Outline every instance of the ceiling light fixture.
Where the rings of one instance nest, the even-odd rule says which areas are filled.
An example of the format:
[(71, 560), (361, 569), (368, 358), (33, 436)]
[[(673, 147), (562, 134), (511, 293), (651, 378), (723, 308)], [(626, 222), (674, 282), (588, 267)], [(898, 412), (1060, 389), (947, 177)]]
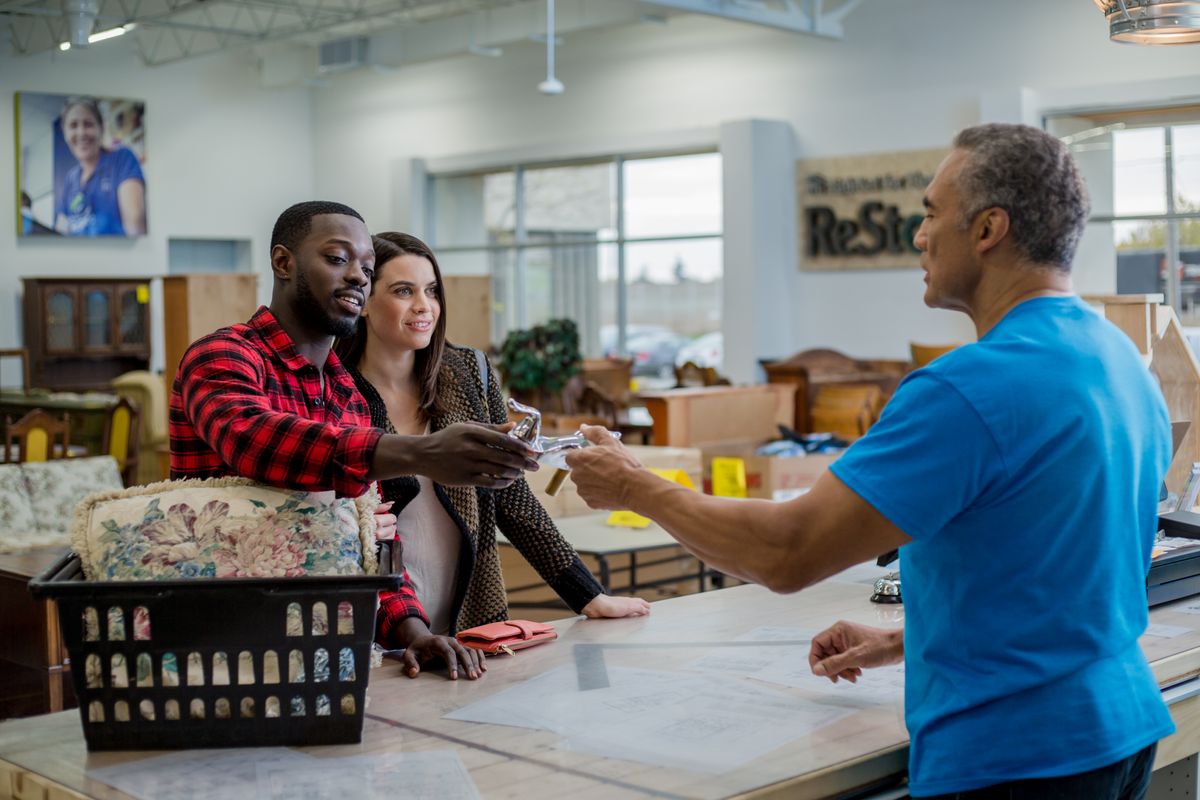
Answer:
[(69, 31), (68, 42), (74, 47), (87, 47), (89, 35), (94, 24), (99, 10), (99, 0), (65, 0), (63, 4), (63, 13), (66, 18)]
[(88, 38), (88, 43), (93, 44), (102, 41), (118, 37), (125, 34), (128, 30), (132, 29), (132, 25), (127, 26), (120, 26), (91, 34)]
[(1111, 40), (1124, 43), (1159, 45), (1200, 43), (1200, 0), (1093, 0), (1095, 4), (1105, 15), (1109, 24)]
[[(89, 35), (86, 40), (86, 44), (92, 44), (114, 38), (118, 37), (132, 30), (136, 27), (136, 23), (130, 23), (125, 25), (97, 32)], [(72, 42), (63, 42), (59, 44), (59, 51), (69, 51), (72, 47)]]
[(565, 90), (565, 85), (554, 76), (555, 54), (555, 0), (547, 0), (547, 28), (546, 35), (547, 69), (546, 79), (537, 85), (538, 91), (544, 94), (552, 96), (562, 94)]

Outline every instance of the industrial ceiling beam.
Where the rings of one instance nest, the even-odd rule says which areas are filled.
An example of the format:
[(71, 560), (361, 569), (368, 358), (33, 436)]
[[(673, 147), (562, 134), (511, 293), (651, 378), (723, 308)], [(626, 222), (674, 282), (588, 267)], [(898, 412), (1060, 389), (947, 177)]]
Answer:
[(842, 23), (845, 18), (862, 0), (845, 0), (830, 10), (824, 0), (783, 0), (771, 3), (766, 0), (643, 0), (643, 4), (716, 17), (774, 28), (792, 32), (839, 40), (844, 37)]

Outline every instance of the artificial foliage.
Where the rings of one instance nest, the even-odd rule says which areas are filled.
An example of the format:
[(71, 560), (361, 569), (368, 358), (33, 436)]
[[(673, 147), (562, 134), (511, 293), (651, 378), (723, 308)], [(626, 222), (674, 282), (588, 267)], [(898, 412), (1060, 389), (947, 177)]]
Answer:
[(520, 394), (558, 395), (572, 377), (580, 372), (582, 357), (579, 347), (579, 337), (576, 324), (570, 319), (554, 319), (528, 329), (510, 331), (502, 346), (499, 365), (509, 391)]

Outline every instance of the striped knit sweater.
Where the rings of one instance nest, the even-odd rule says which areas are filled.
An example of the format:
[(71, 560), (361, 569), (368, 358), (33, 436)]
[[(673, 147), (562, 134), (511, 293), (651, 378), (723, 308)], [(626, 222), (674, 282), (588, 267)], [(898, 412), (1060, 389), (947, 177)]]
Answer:
[[(450, 635), (460, 630), (509, 618), (495, 534), (497, 527), (576, 614), (603, 589), (570, 545), (566, 542), (523, 478), (502, 490), (434, 485), (441, 503), (458, 527), (462, 538)], [(445, 413), (431, 420), (431, 431), (440, 430), (454, 423), (471, 421), (501, 424), (507, 421), (507, 414), (496, 375), (488, 368), (486, 400), (475, 350), (446, 343), (438, 383)], [(353, 368), (348, 368), (369, 408), (373, 425), (394, 433), (386, 407), (375, 387)], [(404, 477), (380, 482), (382, 499), (395, 501), (391, 511), (398, 514), (420, 491), (416, 478)]]

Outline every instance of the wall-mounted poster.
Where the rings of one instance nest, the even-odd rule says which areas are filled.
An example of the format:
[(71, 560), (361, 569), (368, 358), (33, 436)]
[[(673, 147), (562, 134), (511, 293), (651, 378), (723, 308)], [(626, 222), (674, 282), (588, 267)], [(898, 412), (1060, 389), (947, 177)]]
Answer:
[(799, 268), (808, 271), (919, 268), (919, 253), (912, 241), (924, 215), (922, 200), (925, 189), (948, 150), (936, 149), (798, 161), (797, 168), (800, 243)]
[(19, 205), (18, 234), (24, 236), (55, 235), (78, 237), (115, 236), (141, 236), (147, 233), (146, 199), (144, 102), (138, 100), (20, 92), (15, 94), (15, 127)]

